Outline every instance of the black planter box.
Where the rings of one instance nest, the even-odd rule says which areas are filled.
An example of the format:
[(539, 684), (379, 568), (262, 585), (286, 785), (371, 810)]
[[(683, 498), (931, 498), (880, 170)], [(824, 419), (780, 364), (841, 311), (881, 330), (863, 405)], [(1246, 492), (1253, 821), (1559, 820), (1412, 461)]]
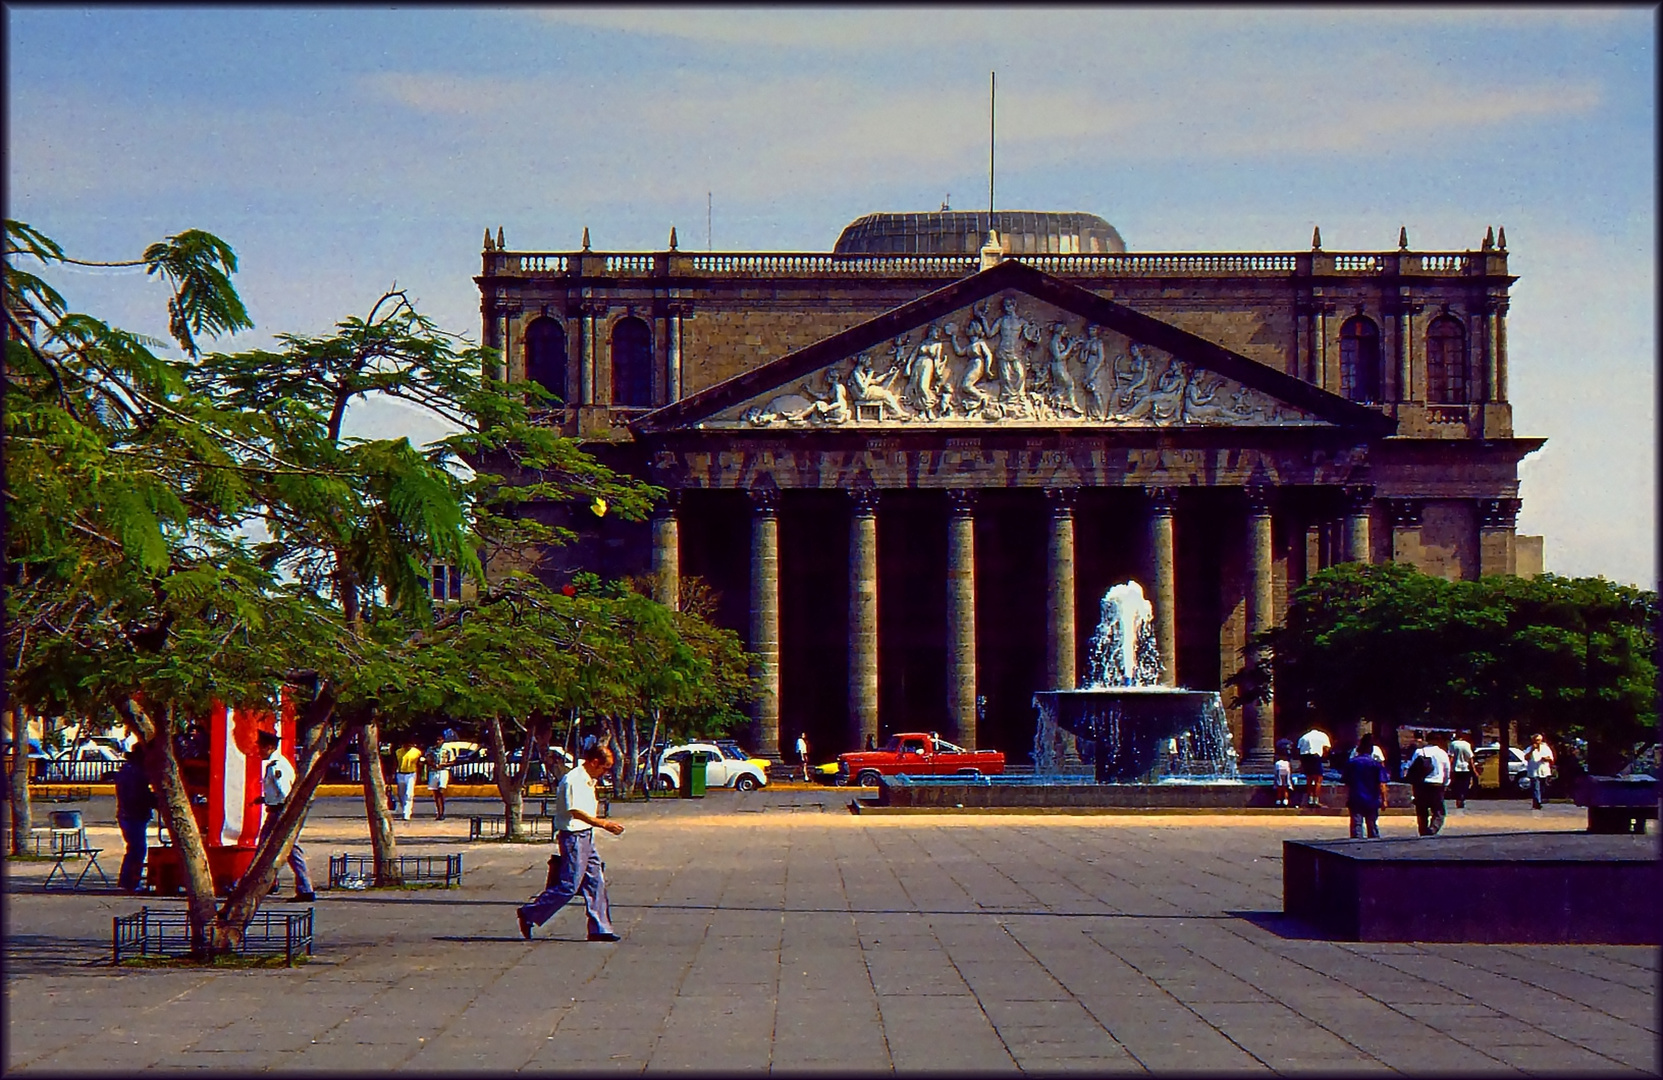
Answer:
[(1655, 842), (1650, 837), (1556, 833), (1509, 833), (1378, 840), (1284, 841), (1284, 912), (1340, 940), (1391, 942), (1549, 943), (1659, 945), (1660, 875)]

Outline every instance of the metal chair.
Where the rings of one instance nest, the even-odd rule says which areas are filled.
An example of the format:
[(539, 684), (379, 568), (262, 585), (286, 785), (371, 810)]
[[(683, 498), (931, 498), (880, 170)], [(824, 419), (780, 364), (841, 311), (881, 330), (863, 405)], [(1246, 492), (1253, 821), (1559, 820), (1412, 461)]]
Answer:
[[(97, 860), (103, 849), (91, 845), (84, 828), (60, 829), (53, 827), (51, 838), (53, 863), (43, 887), (51, 888), (55, 880), (60, 880), (65, 887), (78, 890), (82, 887), (88, 873), (93, 870), (97, 871), (104, 885), (108, 887), (112, 883)], [(72, 881), (65, 865), (69, 860), (85, 859), (80, 872)], [(78, 822), (80, 817), (78, 810), (63, 813), (74, 815)]]

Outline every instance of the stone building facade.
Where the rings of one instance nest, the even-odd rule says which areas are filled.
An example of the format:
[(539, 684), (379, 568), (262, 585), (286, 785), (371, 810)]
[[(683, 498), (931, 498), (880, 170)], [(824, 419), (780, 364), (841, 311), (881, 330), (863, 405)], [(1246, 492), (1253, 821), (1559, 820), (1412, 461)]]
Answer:
[[(893, 730), (926, 729), (1023, 760), (1032, 744), (1034, 690), (1076, 686), (1102, 595), (1116, 582), (1137, 579), (1153, 599), (1167, 683), (1213, 690), (1238, 667), (1247, 634), (1275, 622), (1290, 590), (1319, 568), (1344, 559), (1406, 562), (1451, 578), (1540, 571), (1540, 539), (1515, 536), (1519, 461), (1543, 440), (1514, 437), (1507, 392), (1505, 233), (1467, 251), (1350, 252), (1311, 249), (1276, 253), (1126, 253), (1118, 233), (1095, 215), (1008, 215), (1026, 228), (967, 253), (963, 237), (988, 226), (986, 214), (871, 215), (851, 225), (833, 253), (685, 253), (611, 253), (518, 251), (487, 234), (480, 285), (486, 343), (502, 350), (497, 378), (537, 381), (562, 402), (542, 415), (609, 461), (670, 490), (651, 526), (601, 521), (552, 568), (651, 574), (662, 600), (677, 602), (681, 579), (696, 575), (718, 595), (717, 620), (739, 631), (759, 658), (754, 750), (774, 757), (801, 732), (827, 756)], [(1230, 708), (1237, 745), (1253, 764), (1305, 717), (1251, 706)]]

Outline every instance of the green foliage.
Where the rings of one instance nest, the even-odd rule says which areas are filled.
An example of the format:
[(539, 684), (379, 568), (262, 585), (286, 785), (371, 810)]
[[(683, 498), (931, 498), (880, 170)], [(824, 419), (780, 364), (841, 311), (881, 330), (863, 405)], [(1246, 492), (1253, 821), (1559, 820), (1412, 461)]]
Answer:
[(1611, 768), (1655, 727), (1657, 594), (1596, 578), (1569, 579), (1546, 575), (1531, 580), (1505, 576), (1453, 583), (1398, 564), (1372, 566), (1350, 563), (1323, 570), (1293, 593), (1283, 623), (1253, 640), (1248, 650), (1249, 664), (1229, 682), (1247, 699), (1264, 699), (1273, 688), (1282, 709), (1310, 708), (1327, 720), (1359, 719), (1381, 725), (1520, 721), (1558, 741), (1587, 740), (1591, 767)]

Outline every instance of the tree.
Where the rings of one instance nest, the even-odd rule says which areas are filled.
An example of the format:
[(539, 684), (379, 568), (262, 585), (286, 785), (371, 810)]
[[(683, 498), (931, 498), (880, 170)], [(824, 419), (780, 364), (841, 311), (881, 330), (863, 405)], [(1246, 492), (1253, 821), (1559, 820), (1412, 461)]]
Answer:
[[(1610, 769), (1631, 753), (1655, 721), (1657, 594), (1594, 579), (1493, 577), (1453, 583), (1401, 565), (1344, 564), (1324, 570), (1293, 593), (1283, 623), (1256, 637), (1245, 651), (1250, 661), (1230, 682), (1244, 699), (1265, 698), (1274, 684), (1283, 709), (1310, 708), (1329, 721), (1371, 720), (1394, 747), (1396, 725), (1418, 720), (1457, 721), (1476, 727), (1493, 720), (1500, 727), (1504, 758), (1512, 721), (1529, 721), (1559, 742), (1587, 741), (1591, 767)], [(1258, 661), (1251, 659), (1254, 647), (1266, 650)]]
[[(475, 547), (487, 534), (507, 543), (536, 531), (486, 510), (493, 478), (460, 479), (450, 470), (465, 448), (486, 448), (523, 462), (533, 474), (529, 497), (560, 499), (605, 492), (621, 513), (644, 515), (654, 490), (614, 476), (557, 435), (528, 429), (520, 396), (492, 383), (466, 390), (464, 375), (485, 354), (452, 348), (395, 293), (327, 339), (288, 338), (288, 352), (201, 356), (196, 339), (250, 326), (229, 278), (237, 267), (230, 247), (206, 233), (184, 232), (133, 261), (170, 282), (169, 321), (184, 359), (160, 357), (149, 340), (69, 310), (61, 295), (19, 262), (72, 262), (53, 241), (21, 223), (8, 222), (6, 396), (8, 539), (9, 688), (18, 706), (74, 705), (88, 715), (110, 709), (139, 740), (167, 822), (184, 856), (193, 946), (204, 956), (231, 946), (263, 898), (329, 764), (380, 715), (379, 699), (397, 665), (424, 648), (428, 636), (410, 627), (430, 610), (423, 577), (436, 558), (480, 572)], [(291, 678), (301, 683), (301, 775), (271, 837), (217, 911), (205, 853), (173, 756), (173, 733), (212, 704), (276, 706), (278, 687)], [(389, 372), (400, 355), (443, 372), (477, 425), (437, 449), (416, 452), (405, 439), (351, 442), (338, 437), (346, 402), (367, 384), (402, 388)], [(354, 379), (322, 390), (313, 364), (343, 366)], [(256, 520), (271, 537), (256, 544), (244, 530)]]

